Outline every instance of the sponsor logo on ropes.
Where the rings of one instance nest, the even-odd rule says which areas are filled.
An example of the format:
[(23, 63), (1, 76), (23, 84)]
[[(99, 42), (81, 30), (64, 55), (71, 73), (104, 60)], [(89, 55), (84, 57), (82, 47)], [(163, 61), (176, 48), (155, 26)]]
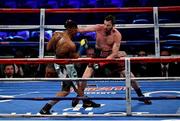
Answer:
[[(107, 86), (105, 87), (87, 87), (85, 90), (85, 94), (98, 94), (96, 95), (101, 94), (101, 95), (104, 94), (117, 94), (118, 91), (122, 91), (126, 90), (126, 87), (124, 86)], [(72, 92), (75, 90), (71, 89), (71, 93)]]

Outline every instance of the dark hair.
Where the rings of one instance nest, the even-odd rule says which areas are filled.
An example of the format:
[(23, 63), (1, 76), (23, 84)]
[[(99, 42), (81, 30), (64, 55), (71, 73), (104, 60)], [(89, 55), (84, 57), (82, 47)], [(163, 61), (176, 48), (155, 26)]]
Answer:
[(6, 67), (9, 66), (13, 66), (14, 71), (15, 69), (15, 68), (14, 64), (5, 64), (3, 65), (3, 69), (4, 71)]
[(66, 29), (77, 28), (77, 23), (75, 22), (70, 19), (69, 19), (65, 22), (64, 26)]
[(107, 21), (111, 21), (113, 25), (116, 23), (115, 17), (113, 15), (109, 15), (105, 17), (106, 22)]

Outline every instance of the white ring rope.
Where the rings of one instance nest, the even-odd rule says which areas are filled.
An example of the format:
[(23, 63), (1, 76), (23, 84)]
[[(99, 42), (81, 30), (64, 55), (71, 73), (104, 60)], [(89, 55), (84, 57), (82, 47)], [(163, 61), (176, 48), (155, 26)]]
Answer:
[[(5, 30), (16, 29), (18, 30), (21, 29), (19, 30), (24, 29), (39, 29), (40, 27), (40, 25), (0, 25), (0, 29)], [(114, 26), (118, 29), (122, 29), (135, 28), (153, 28), (154, 26), (154, 24), (117, 24)], [(180, 27), (180, 23), (167, 23), (165, 24), (159, 24), (159, 27), (164, 27), (169, 28)], [(65, 29), (64, 26), (65, 25), (44, 25), (44, 28), (47, 29), (61, 29), (61, 30)], [(77, 25), (80, 27), (85, 27), (90, 26), (92, 25)]]
[[(111, 81), (123, 81), (127, 78), (0, 78), (0, 81), (64, 81), (68, 80), (77, 81), (86, 81), (84, 80), (91, 81), (108, 81), (106, 80)], [(162, 81), (163, 79), (163, 83), (165, 81), (180, 81), (180, 77), (134, 77), (136, 78), (132, 78), (130, 79), (134, 79), (138, 81)]]
[(39, 29), (40, 27), (40, 25), (0, 25), (0, 29), (8, 30), (9, 28), (9, 30), (14, 29)]

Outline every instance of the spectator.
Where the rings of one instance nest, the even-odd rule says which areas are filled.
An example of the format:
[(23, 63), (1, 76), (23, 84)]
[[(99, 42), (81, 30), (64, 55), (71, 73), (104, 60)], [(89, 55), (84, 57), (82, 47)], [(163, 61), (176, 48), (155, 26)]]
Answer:
[(40, 65), (36, 64), (29, 64), (25, 66), (24, 71), (24, 77), (40, 77), (38, 74), (38, 70)]
[(45, 70), (45, 77), (47, 78), (58, 77), (57, 73), (54, 67), (54, 64), (47, 64)]
[[(150, 76), (159, 77), (169, 77), (180, 76), (178, 69), (178, 67), (179, 67), (177, 62), (172, 62), (168, 63), (155, 63), (151, 64), (149, 71)], [(171, 52), (170, 51), (165, 49), (166, 50), (161, 50), (160, 55), (161, 57), (168, 56), (166, 57), (171, 56)]]
[[(45, 74), (44, 69), (45, 71), (45, 66), (42, 64), (29, 64), (25, 66), (24, 67), (24, 77), (44, 77), (44, 72)], [(30, 58), (37, 58), (36, 53), (35, 55), (35, 51), (32, 51), (31, 55), (32, 54), (31, 56), (30, 54)]]
[[(83, 63), (85, 64), (76, 64), (76, 68), (78, 75), (78, 77), (82, 77), (83, 74), (86, 68), (87, 64), (88, 63)], [(89, 46), (86, 50), (86, 56), (85, 57), (89, 58), (93, 58), (95, 55), (95, 49), (94, 48)]]
[[(22, 64), (14, 64), (15, 73), (16, 73), (21, 76), (23, 77), (24, 75), (24, 69), (26, 65)], [(25, 58), (24, 54), (22, 50), (17, 50), (16, 49), (14, 58)]]
[(88, 47), (86, 51), (86, 57), (91, 58), (95, 57), (95, 49), (92, 47)]
[[(144, 62), (140, 62), (142, 63), (133, 63), (132, 66), (132, 71), (135, 75), (137, 77), (147, 77), (148, 75), (148, 63)], [(142, 50), (139, 51), (137, 56), (140, 57), (146, 57), (147, 55), (146, 51)]]
[(15, 78), (20, 77), (22, 76), (15, 73), (15, 69), (14, 64), (7, 64), (5, 65), (4, 66), (3, 71), (4, 73), (2, 77), (5, 78)]

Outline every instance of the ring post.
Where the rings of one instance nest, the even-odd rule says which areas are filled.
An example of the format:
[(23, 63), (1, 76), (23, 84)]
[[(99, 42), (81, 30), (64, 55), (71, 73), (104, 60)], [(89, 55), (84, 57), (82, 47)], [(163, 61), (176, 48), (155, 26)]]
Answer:
[(44, 32), (45, 32), (44, 28), (45, 22), (45, 9), (41, 9), (40, 12), (40, 36), (39, 49), (39, 58), (43, 58), (44, 56)]
[(160, 44), (159, 31), (159, 25), (158, 12), (158, 7), (153, 7), (153, 11), (154, 25), (154, 33), (155, 47), (155, 53), (156, 57), (159, 57), (160, 55)]
[(131, 75), (130, 66), (130, 58), (125, 58), (125, 70), (126, 82), (125, 80), (126, 84), (126, 111), (127, 115), (132, 115), (131, 106), (131, 80), (130, 73)]

